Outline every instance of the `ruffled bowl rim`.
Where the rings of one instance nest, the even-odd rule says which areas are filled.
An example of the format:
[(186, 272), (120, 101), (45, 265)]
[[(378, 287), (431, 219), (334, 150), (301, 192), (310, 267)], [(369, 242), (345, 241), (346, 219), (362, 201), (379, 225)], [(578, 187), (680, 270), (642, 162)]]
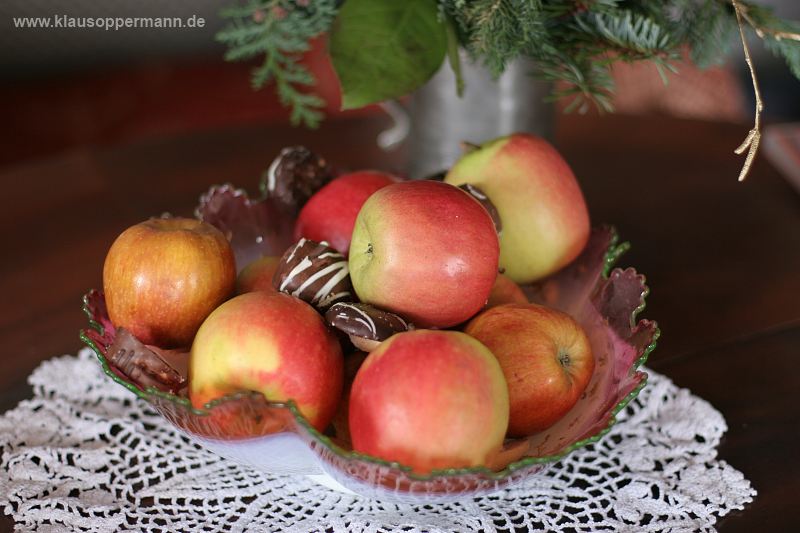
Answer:
[[(332, 438), (315, 429), (302, 415), (293, 401), (283, 402), (272, 402), (265, 399), (260, 392), (240, 392), (227, 395), (209, 402), (201, 409), (194, 407), (188, 398), (179, 396), (150, 387), (143, 389), (124, 379), (112, 369), (103, 351), (90, 336), (86, 328), (80, 331), (80, 340), (91, 348), (97, 357), (104, 373), (118, 384), (126, 388), (139, 398), (153, 405), (155, 400), (168, 402), (196, 416), (208, 416), (217, 407), (226, 403), (249, 397), (261, 400), (268, 408), (285, 409), (292, 414), (298, 427), (307, 433), (309, 437), (343, 460), (349, 461), (354, 460), (398, 470), (412, 480), (421, 482), (477, 475), (496, 481), (505, 479), (520, 470), (531, 466), (555, 463), (576, 450), (597, 442), (610, 431), (617, 422), (617, 414), (631, 402), (647, 384), (648, 374), (639, 370), (656, 347), (660, 334), (657, 324), (653, 322), (654, 329), (651, 341), (628, 369), (628, 377), (636, 373), (641, 375), (640, 382), (611, 409), (607, 424), (592, 435), (568, 444), (556, 453), (542, 456), (527, 456), (512, 462), (501, 470), (493, 470), (485, 466), (462, 468), (435, 469), (425, 474), (416, 473), (409, 466), (346, 449), (334, 442)], [(629, 242), (619, 242), (617, 231), (613, 226), (605, 226), (610, 233), (609, 243), (603, 259), (602, 278), (607, 280), (615, 265), (620, 256), (629, 249)], [(93, 294), (102, 294), (94, 289), (83, 295), (83, 311), (89, 320), (89, 327), (100, 335), (104, 335), (104, 326), (94, 319), (90, 306), (90, 299)], [(650, 290), (644, 282), (641, 303), (631, 314), (631, 323), (636, 325), (636, 318), (646, 307), (646, 299)], [(250, 437), (241, 440), (266, 438), (277, 434), (294, 432), (281, 431), (276, 433)], [(224, 439), (231, 443), (241, 439)], [(170, 422), (177, 429), (182, 429)]]

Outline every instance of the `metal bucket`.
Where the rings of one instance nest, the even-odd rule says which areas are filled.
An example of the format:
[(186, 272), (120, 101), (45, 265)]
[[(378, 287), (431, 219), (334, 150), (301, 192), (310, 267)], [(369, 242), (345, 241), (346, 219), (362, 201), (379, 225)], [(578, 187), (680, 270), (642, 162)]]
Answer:
[(455, 75), (446, 63), (432, 79), (412, 95), (408, 107), (410, 126), (407, 142), (408, 154), (407, 172), (410, 177), (418, 180), (449, 168), (462, 155), (461, 143), (465, 141), (476, 144), (510, 133), (523, 131), (551, 138), (553, 131), (553, 105), (543, 100), (550, 94), (551, 84), (537, 79), (531, 75), (534, 69), (531, 61), (519, 60), (511, 63), (499, 79), (493, 79), (487, 69), (462, 56), (462, 74), (466, 85), (462, 98), (457, 97)]

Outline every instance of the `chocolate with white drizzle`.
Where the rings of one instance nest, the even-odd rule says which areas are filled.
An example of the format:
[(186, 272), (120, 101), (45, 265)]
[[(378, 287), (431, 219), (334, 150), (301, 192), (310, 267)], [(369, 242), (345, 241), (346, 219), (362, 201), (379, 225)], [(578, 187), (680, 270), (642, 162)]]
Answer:
[(295, 146), (282, 149), (280, 153), (273, 161), (263, 177), (262, 186), (263, 191), (268, 197), (276, 199), (288, 206), (298, 208), (303, 206), (310, 197), (333, 178), (333, 172), (325, 159), (303, 146)]
[(502, 231), (502, 222), (498, 211), (496, 207), (485, 193), (479, 188), (469, 183), (458, 186), (478, 201), (485, 209), (490, 216), (493, 222), (498, 236)]
[(320, 243), (303, 238), (285, 252), (277, 268), (273, 278), (273, 285), (275, 289), (303, 300), (323, 311), (336, 302), (353, 299), (353, 291), (350, 279), (347, 259), (324, 241)]
[(382, 310), (368, 304), (349, 302), (340, 302), (331, 306), (325, 314), (325, 320), (331, 326), (347, 334), (355, 347), (364, 351), (373, 351), (380, 343), (396, 333), (407, 331), (413, 327), (402, 318), (394, 313)]

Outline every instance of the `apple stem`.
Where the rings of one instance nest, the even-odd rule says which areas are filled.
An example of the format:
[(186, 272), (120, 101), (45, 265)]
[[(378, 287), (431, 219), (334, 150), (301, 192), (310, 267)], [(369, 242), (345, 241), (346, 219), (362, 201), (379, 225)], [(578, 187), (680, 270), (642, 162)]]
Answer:
[(467, 154), (481, 148), (481, 146), (477, 144), (467, 141), (460, 141), (460, 147), (463, 153)]

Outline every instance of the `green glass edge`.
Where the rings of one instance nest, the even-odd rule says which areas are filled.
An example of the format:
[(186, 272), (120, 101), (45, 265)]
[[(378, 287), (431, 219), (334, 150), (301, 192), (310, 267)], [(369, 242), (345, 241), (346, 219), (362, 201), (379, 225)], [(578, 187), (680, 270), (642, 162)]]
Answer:
[(619, 243), (619, 236), (615, 226), (607, 226), (606, 228), (611, 234), (610, 241), (603, 262), (604, 267), (602, 273), (603, 278), (607, 279), (614, 266), (622, 255), (630, 249), (630, 243), (626, 241)]
[[(270, 407), (289, 409), (299, 424), (330, 451), (344, 459), (356, 459), (370, 463), (400, 470), (416, 481), (428, 481), (438, 478), (480, 474), (495, 480), (499, 480), (523, 468), (537, 464), (554, 463), (576, 450), (598, 441), (610, 431), (617, 421), (616, 415), (632, 401), (646, 385), (648, 378), (648, 373), (642, 373), (642, 381), (617, 404), (612, 411), (607, 425), (594, 435), (575, 442), (553, 455), (538, 457), (528, 457), (512, 463), (500, 471), (493, 471), (484, 466), (468, 468), (432, 470), (429, 474), (421, 475), (413, 473), (411, 467), (342, 448), (312, 426), (299, 411), (292, 399), (285, 403), (267, 402)], [(235, 400), (246, 396), (259, 394), (252, 392), (241, 392), (221, 397), (205, 404), (205, 409), (195, 408), (188, 399), (150, 387), (144, 391), (120, 377), (111, 370), (99, 347), (81, 330), (80, 339), (95, 352), (105, 374), (140, 398), (149, 402), (151, 397), (157, 397), (178, 404), (199, 416), (207, 416), (210, 409), (225, 402)], [(607, 227), (611, 233), (609, 245), (604, 258), (603, 278), (607, 279), (617, 261), (631, 247), (627, 241), (618, 244), (618, 234), (615, 227)], [(656, 326), (653, 335), (653, 339), (629, 370), (629, 376), (637, 371), (646, 361), (657, 345), (661, 330)], [(90, 326), (103, 335), (104, 327), (94, 320), (89, 309), (88, 294), (83, 296), (83, 311), (89, 319)], [(636, 316), (646, 308), (646, 297), (649, 293), (649, 289), (645, 284), (641, 299), (642, 303), (632, 312), (631, 320), (634, 324)]]
[[(200, 416), (207, 416), (210, 410), (216, 406), (227, 401), (237, 400), (247, 396), (262, 396), (257, 392), (238, 392), (221, 397), (205, 404), (205, 409), (199, 409), (194, 407), (188, 398), (183, 398), (167, 392), (161, 391), (153, 387), (149, 387), (144, 390), (125, 380), (111, 370), (107, 360), (101, 350), (85, 331), (81, 330), (79, 337), (81, 341), (93, 350), (101, 365), (103, 372), (113, 380), (135, 394), (139, 398), (149, 402), (154, 397), (169, 401), (189, 410), (194, 414)], [(101, 335), (104, 335), (104, 326), (91, 318), (91, 312), (89, 308), (88, 293), (83, 298), (83, 311), (89, 319), (89, 326)], [(288, 403), (268, 402), (270, 406), (284, 408), (294, 404), (291, 399)], [(299, 413), (295, 408), (295, 412)]]

